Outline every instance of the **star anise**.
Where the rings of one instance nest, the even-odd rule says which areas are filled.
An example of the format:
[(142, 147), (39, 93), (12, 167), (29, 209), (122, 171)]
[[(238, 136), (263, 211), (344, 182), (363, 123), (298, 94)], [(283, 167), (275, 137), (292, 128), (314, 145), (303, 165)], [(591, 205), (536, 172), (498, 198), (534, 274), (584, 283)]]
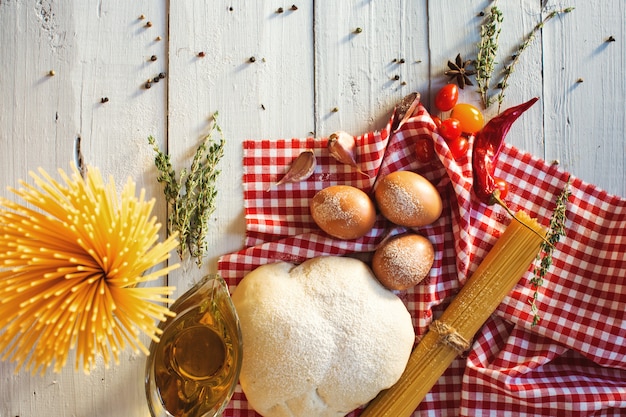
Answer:
[(450, 80), (456, 79), (457, 83), (461, 89), (464, 89), (465, 85), (473, 85), (473, 84), (468, 76), (476, 74), (476, 71), (472, 69), (469, 69), (473, 64), (472, 60), (463, 61), (460, 54), (458, 54), (455, 59), (455, 62), (449, 61), (447, 63), (449, 70), (445, 71), (444, 74), (450, 77)]

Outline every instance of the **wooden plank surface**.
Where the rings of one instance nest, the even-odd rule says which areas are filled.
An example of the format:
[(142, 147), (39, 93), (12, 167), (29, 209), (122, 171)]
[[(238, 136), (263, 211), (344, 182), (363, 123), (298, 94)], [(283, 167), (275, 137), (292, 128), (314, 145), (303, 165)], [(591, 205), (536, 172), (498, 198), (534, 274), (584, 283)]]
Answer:
[[(12, 196), (6, 189), (40, 166), (50, 172), (70, 168), (79, 136), (84, 160), (113, 176), (120, 185), (130, 176), (157, 201), (156, 213), (164, 223), (166, 213), (146, 137), (153, 135), (172, 155), (177, 169), (187, 166), (199, 140), (208, 129), (210, 116), (217, 110), (228, 143), (219, 182), (220, 203), (212, 221), (208, 258), (202, 270), (190, 264), (169, 277), (181, 293), (203, 274), (215, 271), (218, 255), (239, 249), (243, 243), (244, 225), (241, 189), (241, 141), (247, 139), (326, 136), (339, 128), (356, 134), (382, 127), (397, 100), (411, 91), (419, 91), (428, 105), (435, 91), (447, 81), (443, 75), (447, 61), (459, 53), (469, 57), (478, 39), (479, 15), (492, 3), (484, 0), (454, 1), (312, 1), (296, 3), (297, 9), (276, 0), (154, 2), (148, 1), (0, 0), (0, 160), (1, 196)], [(625, 95), (625, 4), (623, 0), (547, 2), (547, 11), (575, 5), (575, 12), (549, 21), (526, 53), (512, 78), (505, 102), (510, 106), (536, 95), (542, 99), (512, 130), (507, 141), (548, 160), (558, 160), (568, 171), (613, 193), (626, 196)], [(71, 365), (58, 374), (33, 377), (23, 371), (14, 375), (14, 364), (0, 361), (0, 416), (147, 416), (143, 390), (144, 355), (126, 351), (119, 365), (106, 369), (101, 363), (90, 375), (74, 372)], [(518, 0), (499, 3), (505, 17), (501, 39), (502, 61), (546, 13), (540, 0)], [(143, 83), (164, 71), (166, 78), (146, 89)], [(463, 91), (464, 101), (478, 102), (473, 89)], [(616, 42), (605, 42), (612, 35)]]

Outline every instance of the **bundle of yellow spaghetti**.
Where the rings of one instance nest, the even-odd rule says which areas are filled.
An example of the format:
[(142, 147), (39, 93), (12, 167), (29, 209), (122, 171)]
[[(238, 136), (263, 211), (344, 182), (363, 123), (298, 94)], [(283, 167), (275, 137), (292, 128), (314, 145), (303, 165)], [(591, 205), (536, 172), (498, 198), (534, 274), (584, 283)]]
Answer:
[(29, 204), (22, 205), (0, 197), (0, 350), (3, 359), (17, 362), (16, 372), (22, 367), (43, 373), (52, 365), (57, 373), (66, 363), (71, 350), (76, 349), (75, 367), (88, 373), (100, 354), (108, 367), (112, 359), (118, 364), (120, 352), (129, 344), (135, 352), (149, 353), (139, 337), (142, 332), (157, 341), (160, 333), (155, 321), (174, 315), (164, 304), (175, 288), (136, 286), (141, 283), (158, 279), (179, 266), (158, 267), (178, 245), (175, 235), (162, 242), (157, 242), (160, 225), (151, 213), (155, 200), (146, 201), (144, 190), (136, 198), (134, 182), (129, 179), (118, 199), (113, 178), (106, 184), (97, 168), (89, 168), (84, 179), (74, 166), (72, 177), (59, 169), (64, 184), (57, 182), (41, 168), (38, 174), (31, 173), (35, 186), (20, 181), (21, 189), (9, 189)]
[(432, 323), (429, 330), (412, 353), (404, 373), (396, 384), (373, 400), (360, 417), (409, 417), (455, 358), (470, 347), (470, 341), (485, 322), (528, 269), (538, 252), (546, 231), (535, 219), (531, 219), (527, 213), (519, 211), (515, 216), (520, 220), (511, 222), (473, 274), (441, 316)]

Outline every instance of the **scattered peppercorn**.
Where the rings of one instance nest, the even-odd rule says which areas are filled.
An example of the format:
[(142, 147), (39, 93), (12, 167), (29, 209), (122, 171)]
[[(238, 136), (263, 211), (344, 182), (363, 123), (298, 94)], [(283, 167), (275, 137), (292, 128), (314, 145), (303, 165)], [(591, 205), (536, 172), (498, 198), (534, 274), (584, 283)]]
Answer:
[(101, 103), (105, 103), (109, 101), (109, 98), (107, 97), (102, 97), (101, 99)]
[(160, 74), (159, 72), (158, 78), (163, 79), (165, 78), (166, 74), (165, 72), (161, 72)]
[(281, 7), (279, 7), (276, 11), (276, 13), (283, 13), (284, 11), (285, 10)]
[(145, 19), (145, 15), (143, 14), (141, 14), (138, 18), (139, 20), (143, 20)]
[(50, 76), (55, 76), (56, 72), (54, 70), (50, 70), (48, 74)]
[(291, 7), (291, 10), (294, 11), (298, 10), (298, 8), (294, 3)]
[(254, 63), (256, 60), (257, 59), (253, 56), (252, 55), (249, 59), (249, 60), (250, 63)]
[(401, 84), (403, 86), (407, 85), (407, 82), (406, 81), (402, 81)]
[(406, 62), (404, 58), (402, 58), (397, 61), (399, 64), (402, 64)]
[(400, 79), (400, 76), (398, 75), (396, 75), (392, 78), (397, 81), (398, 80)]
[(198, 54), (198, 57), (205, 57), (205, 53), (204, 51), (200, 51)]
[(482, 17), (485, 16), (485, 12), (484, 11), (480, 11), (478, 14), (478, 17)]
[(162, 39), (162, 37), (160, 36), (158, 36), (154, 39), (157, 41), (161, 41)]
[(154, 83), (158, 83), (160, 80), (161, 79), (157, 76), (153, 78), (152, 82)]
[(230, 6), (228, 10), (232, 12), (234, 9), (232, 6), (231, 7)]
[(614, 36), (612, 35), (608, 37), (606, 41), (607, 42), (615, 42), (616, 40)]
[(152, 55), (150, 59), (152, 61), (157, 61), (157, 57), (156, 55)]
[(151, 87), (151, 83), (149, 79), (144, 85), (144, 86), (146, 89), (150, 89)]
[(584, 82), (583, 78), (579, 78), (575, 81), (578, 83), (582, 83)]
[(339, 111), (339, 108), (338, 107), (334, 107), (332, 110), (333, 113), (335, 113)]
[(152, 23), (151, 21), (147, 21), (146, 24), (147, 27), (152, 27)]
[(361, 27), (357, 27), (354, 31), (354, 33), (357, 33), (358, 34), (363, 32), (363, 29)]

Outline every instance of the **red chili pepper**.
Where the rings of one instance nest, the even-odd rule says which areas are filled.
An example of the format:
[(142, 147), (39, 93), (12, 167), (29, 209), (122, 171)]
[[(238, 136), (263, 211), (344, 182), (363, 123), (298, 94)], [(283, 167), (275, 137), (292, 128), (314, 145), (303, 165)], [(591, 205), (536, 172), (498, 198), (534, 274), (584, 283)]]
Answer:
[(494, 174), (497, 160), (502, 147), (504, 143), (504, 139), (513, 124), (518, 117), (532, 106), (539, 99), (536, 97), (520, 105), (508, 109), (491, 119), (477, 134), (474, 141), (473, 150), (473, 164), (474, 190), (479, 199), (485, 203), (491, 205), (497, 202), (493, 194), (497, 188), (495, 182)]

